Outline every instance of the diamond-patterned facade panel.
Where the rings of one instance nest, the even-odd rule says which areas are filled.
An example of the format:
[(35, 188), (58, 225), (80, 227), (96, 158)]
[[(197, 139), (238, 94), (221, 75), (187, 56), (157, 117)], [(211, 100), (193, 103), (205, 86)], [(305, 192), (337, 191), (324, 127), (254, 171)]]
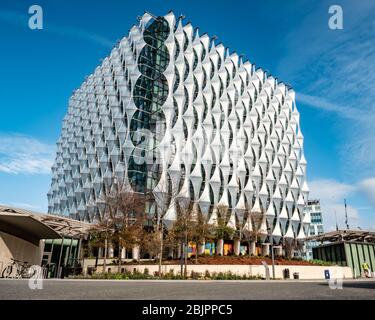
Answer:
[[(166, 205), (160, 196), (172, 188), (178, 190), (179, 196), (192, 199), (210, 223), (216, 223), (218, 204), (226, 205), (230, 211), (228, 226), (235, 228), (248, 228), (247, 208), (266, 213), (261, 229), (265, 235), (270, 226), (275, 243), (282, 239), (303, 239), (310, 220), (304, 210), (309, 192), (306, 180), (306, 162), (303, 152), (303, 141), (294, 91), (284, 84), (227, 49), (221, 44), (217, 44), (205, 34), (201, 35), (189, 24), (185, 25), (171, 13), (157, 19), (146, 13), (139, 22), (120, 42), (71, 97), (67, 114), (63, 121), (61, 137), (58, 142), (49, 197), (49, 212), (68, 215), (93, 222), (103, 214), (103, 198), (113, 185), (114, 179), (137, 192), (152, 190), (157, 200), (153, 206), (156, 211)], [(173, 205), (165, 213), (164, 220), (171, 222), (177, 218)]]

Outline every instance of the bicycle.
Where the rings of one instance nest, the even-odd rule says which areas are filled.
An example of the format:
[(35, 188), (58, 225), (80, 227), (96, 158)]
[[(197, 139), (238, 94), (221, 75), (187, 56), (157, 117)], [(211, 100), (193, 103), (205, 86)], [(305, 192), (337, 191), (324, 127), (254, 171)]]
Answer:
[(2, 278), (12, 278), (13, 271), (15, 271), (15, 278), (30, 278), (34, 275), (35, 271), (36, 270), (32, 271), (27, 261), (23, 262), (22, 261), (11, 258), (9, 259), (13, 261), (12, 262), (8, 264), (8, 265), (2, 272)]

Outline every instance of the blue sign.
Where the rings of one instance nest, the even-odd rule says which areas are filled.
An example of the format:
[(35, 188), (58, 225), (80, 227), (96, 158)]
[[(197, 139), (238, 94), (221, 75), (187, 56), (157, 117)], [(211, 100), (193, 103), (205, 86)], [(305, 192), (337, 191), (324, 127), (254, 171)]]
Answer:
[(324, 270), (325, 279), (327, 280), (330, 279), (330, 271), (328, 270)]

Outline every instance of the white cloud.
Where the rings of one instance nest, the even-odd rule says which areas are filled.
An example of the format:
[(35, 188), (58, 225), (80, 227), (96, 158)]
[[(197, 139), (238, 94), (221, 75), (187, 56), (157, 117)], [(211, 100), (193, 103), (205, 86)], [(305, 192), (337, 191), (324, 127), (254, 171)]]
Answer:
[[(326, 233), (327, 232), (331, 231), (336, 229), (336, 220), (338, 225), (339, 229), (346, 229), (345, 220), (346, 221), (344, 203), (327, 203), (323, 202), (321, 205), (323, 216), (323, 220)], [(348, 223), (350, 228), (353, 229), (357, 228), (360, 224), (360, 216), (359, 211), (354, 207), (348, 204), (347, 208), (348, 218)]]
[(363, 180), (359, 185), (361, 189), (365, 193), (369, 200), (374, 206), (375, 208), (375, 178), (368, 178), (370, 179)]
[[(356, 184), (343, 183), (332, 179), (322, 179), (314, 180), (309, 183), (310, 191), (309, 199), (316, 199), (320, 200), (324, 223), (325, 231), (330, 231), (336, 229), (336, 220), (338, 223), (339, 228), (346, 228), (345, 221), (345, 212), (344, 199), (347, 199), (348, 224), (350, 228), (355, 228), (360, 227), (367, 230), (375, 230), (375, 226), (373, 226), (374, 220), (375, 217), (371, 214), (375, 211), (375, 178), (368, 178)], [(354, 206), (350, 204), (351, 199), (356, 199), (360, 194), (364, 194), (369, 200), (372, 206)]]
[(18, 174), (22, 173), (27, 174), (50, 174), (50, 169), (53, 163), (55, 148), (53, 145), (46, 144), (32, 137), (15, 134), (10, 135), (0, 135), (0, 172), (3, 172), (11, 174)]
[(349, 143), (342, 148), (341, 153), (341, 157), (347, 172), (351, 173), (351, 175), (359, 178), (364, 179), (375, 172), (375, 120), (367, 124), (356, 127), (348, 126), (348, 129), (351, 133), (352, 138), (351, 138)]
[(297, 101), (315, 108), (330, 112), (335, 112), (340, 116), (344, 118), (352, 120), (367, 121), (368, 119), (368, 114), (358, 109), (346, 106), (333, 103), (324, 98), (316, 96), (306, 94), (302, 93), (297, 93), (296, 96)]
[[(345, 228), (345, 214), (344, 199), (348, 197), (357, 191), (357, 187), (355, 186), (343, 183), (330, 179), (322, 179), (309, 182), (310, 192), (309, 199), (319, 199), (321, 206), (325, 231), (330, 231), (336, 229), (336, 218), (338, 223), (339, 228)], [(358, 209), (352, 206), (348, 205), (347, 208), (349, 223), (352, 226), (358, 226), (360, 219), (360, 215)]]
[(317, 198), (326, 201), (336, 201), (342, 199), (342, 200), (351, 192), (356, 192), (356, 187), (348, 184), (342, 183), (332, 179), (321, 179), (319, 180), (314, 180), (309, 183), (310, 191), (310, 198)]

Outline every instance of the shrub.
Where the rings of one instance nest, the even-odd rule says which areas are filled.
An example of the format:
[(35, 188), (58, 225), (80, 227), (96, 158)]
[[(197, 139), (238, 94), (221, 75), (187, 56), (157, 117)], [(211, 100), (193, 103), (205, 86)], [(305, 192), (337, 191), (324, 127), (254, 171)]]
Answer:
[(314, 259), (310, 261), (312, 264), (324, 266), (330, 266), (335, 264), (332, 262), (326, 261), (315, 259)]
[(224, 274), (221, 272), (220, 272), (216, 275), (216, 279), (219, 280), (224, 280)]
[(223, 272), (219, 272), (219, 273), (214, 272), (211, 277), (212, 280), (259, 280), (263, 278), (260, 275), (252, 276), (244, 274), (245, 275), (239, 275), (235, 274), (230, 271), (224, 273)]
[(148, 274), (146, 274), (142, 273), (137, 270), (136, 270), (131, 274), (130, 279), (140, 280), (138, 279), (148, 279), (150, 278)]
[(165, 273), (162, 277), (162, 279), (171, 280), (182, 280), (183, 278), (180, 273), (176, 274), (174, 274), (174, 270), (172, 269), (167, 273)]
[(165, 278), (169, 280), (173, 279), (174, 277), (174, 270), (172, 270), (174, 269), (170, 270), (162, 276), (164, 277), (162, 278)]
[[(126, 280), (131, 279), (137, 280), (148, 279), (155, 279), (178, 280), (184, 280), (183, 276), (179, 273), (175, 274), (173, 270), (171, 270), (167, 273), (166, 273), (161, 277), (157, 276), (157, 272), (154, 273), (154, 275), (149, 274), (149, 271), (143, 273), (137, 270), (132, 272), (125, 270), (124, 273), (96, 273), (91, 276), (87, 277), (81, 275), (72, 277), (75, 279), (85, 279), (83, 278), (97, 279)], [(254, 276), (243, 274), (245, 275), (239, 275), (235, 274), (230, 271), (226, 272), (220, 272), (218, 273), (214, 272), (211, 274), (207, 269), (204, 274), (197, 272), (191, 271), (190, 278), (196, 280), (202, 279), (223, 280), (259, 280), (263, 278), (259, 275)]]
[(211, 277), (211, 275), (209, 271), (207, 269), (205, 272), (204, 278), (206, 279), (210, 279)]
[(201, 273), (197, 272), (191, 271), (190, 278), (194, 280), (197, 280), (201, 278)]

